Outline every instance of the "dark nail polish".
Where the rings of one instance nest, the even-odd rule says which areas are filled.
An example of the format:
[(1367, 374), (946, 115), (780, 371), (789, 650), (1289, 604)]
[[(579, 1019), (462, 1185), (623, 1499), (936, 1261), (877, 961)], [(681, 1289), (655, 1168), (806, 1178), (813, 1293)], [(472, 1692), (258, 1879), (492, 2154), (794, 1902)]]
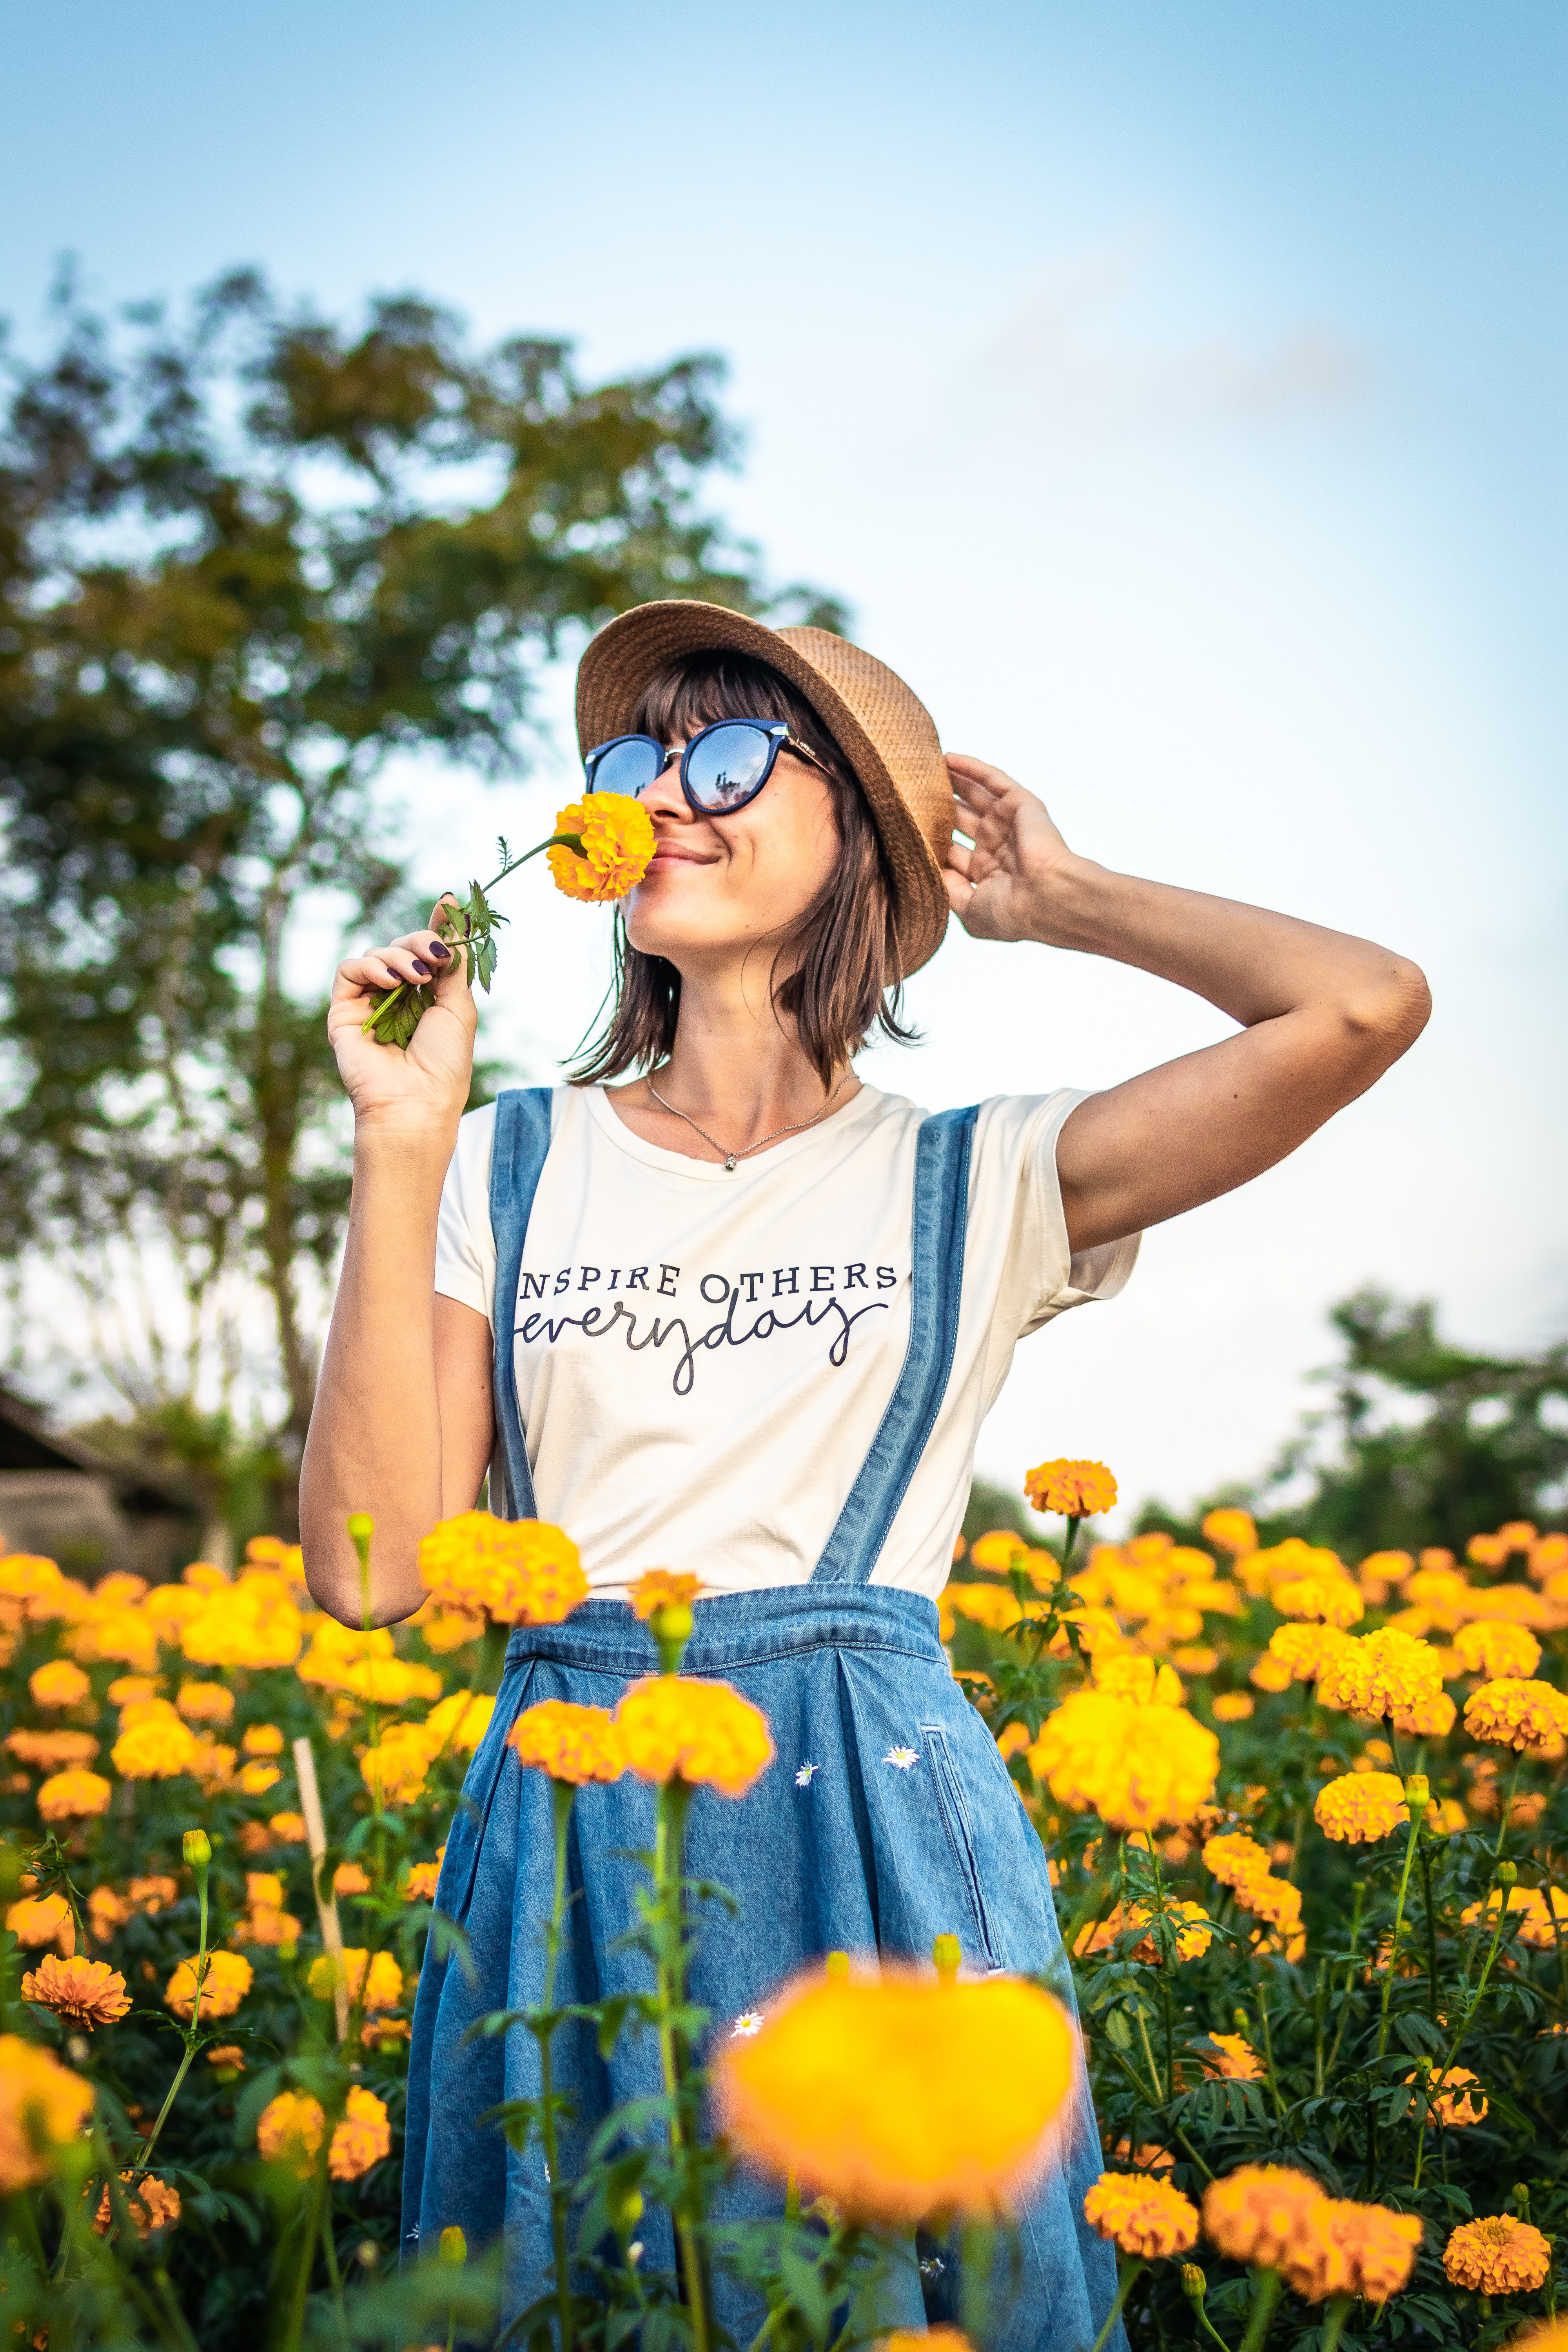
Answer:
[(442, 962), (450, 959), (452, 951), (450, 948), (439, 940), (432, 940), (426, 951), (430, 956)]
[(416, 956), (412, 959), (415, 971), (423, 978), (431, 977), (434, 967)]

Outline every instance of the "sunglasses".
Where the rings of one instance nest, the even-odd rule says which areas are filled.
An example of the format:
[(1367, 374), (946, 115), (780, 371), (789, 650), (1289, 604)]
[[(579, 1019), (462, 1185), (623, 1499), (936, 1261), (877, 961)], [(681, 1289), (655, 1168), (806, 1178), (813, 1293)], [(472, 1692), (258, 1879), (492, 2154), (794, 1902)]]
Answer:
[(826, 773), (825, 763), (780, 722), (723, 719), (694, 733), (679, 755), (647, 734), (619, 735), (586, 753), (585, 761), (586, 792), (616, 792), (635, 798), (647, 790), (679, 756), (680, 785), (689, 804), (700, 814), (714, 815), (733, 813), (755, 799), (767, 782), (780, 751), (785, 749)]

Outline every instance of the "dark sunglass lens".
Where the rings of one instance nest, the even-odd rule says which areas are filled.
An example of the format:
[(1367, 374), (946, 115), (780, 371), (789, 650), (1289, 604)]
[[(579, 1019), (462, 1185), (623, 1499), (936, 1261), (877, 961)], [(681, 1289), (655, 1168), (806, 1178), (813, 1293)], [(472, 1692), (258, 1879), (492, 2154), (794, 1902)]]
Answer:
[(686, 768), (686, 780), (703, 807), (721, 811), (744, 801), (756, 787), (765, 769), (772, 746), (770, 738), (760, 729), (744, 722), (717, 726), (692, 747)]
[(660, 772), (661, 753), (647, 740), (634, 737), (613, 742), (597, 761), (592, 780), (595, 792), (611, 792), (636, 797), (650, 786)]

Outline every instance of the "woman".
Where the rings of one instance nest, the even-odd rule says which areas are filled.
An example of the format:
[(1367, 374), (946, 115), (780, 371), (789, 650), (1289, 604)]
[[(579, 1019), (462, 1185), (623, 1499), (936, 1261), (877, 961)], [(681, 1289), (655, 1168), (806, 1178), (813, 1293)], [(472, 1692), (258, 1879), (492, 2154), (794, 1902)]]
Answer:
[[(705, 1931), (693, 1990), (722, 2033), (805, 1960), (833, 1948), (928, 1956), (935, 1933), (958, 1933), (972, 1968), (1048, 1971), (1061, 1955), (1042, 1855), (988, 1734), (949, 1675), (933, 1611), (966, 1502), (975, 1436), (1024, 1333), (1125, 1283), (1142, 1228), (1228, 1191), (1276, 1162), (1377, 1078), (1416, 1036), (1428, 1012), (1421, 973), (1385, 950), (1272, 913), (1111, 873), (1070, 851), (1037, 796), (978, 759), (943, 756), (928, 714), (898, 677), (843, 640), (686, 601), (638, 607), (595, 637), (580, 668), (578, 726), (591, 787), (640, 792), (659, 845), (625, 910), (625, 950), (609, 1021), (572, 1085), (464, 1115), (476, 1020), (459, 955), (425, 929), (341, 966), (329, 1025), (355, 1115), (353, 1214), (300, 1490), (310, 1588), (326, 1609), (358, 1623), (362, 1601), (345, 1515), (374, 1508), (374, 1616), (388, 1622), (420, 1605), (417, 1542), (435, 1521), (471, 1507), (493, 1462), (491, 1507), (560, 1523), (578, 1542), (595, 1597), (562, 1626), (514, 1633), (502, 1692), (448, 1848), (437, 1906), (466, 1927), (475, 1975), (426, 1959), (411, 2057), (405, 2223), (411, 2242), (458, 2221), (473, 2242), (508, 2231), (510, 2309), (536, 2294), (548, 2256), (538, 2147), (519, 2158), (478, 2116), (531, 2088), (528, 2037), (462, 2042), (475, 2015), (539, 1997), (549, 1794), (502, 1747), (519, 1708), (552, 1696), (608, 1705), (655, 1654), (624, 1601), (628, 1582), (655, 1564), (697, 1572), (705, 1589), (685, 1670), (725, 1675), (768, 1714), (779, 1759), (744, 1801), (700, 1797), (689, 1817), (688, 1868), (740, 1897), (739, 1921)], [(935, 951), (951, 909), (973, 937), (1082, 950), (1156, 972), (1223, 1009), (1237, 1034), (1100, 1094), (1006, 1097), (932, 1118), (857, 1080), (852, 1057), (878, 1024), (898, 1036), (898, 982)], [(1114, 2286), (1110, 2250), (1082, 2230), (1081, 2192), (1101, 2160), (1084, 2102), (1063, 2160), (1022, 2215), (1023, 2280), (991, 2340), (1022, 2348), (1092, 2341)], [(630, 1980), (631, 1851), (648, 1844), (649, 1793), (629, 1780), (582, 1792), (565, 1999), (592, 2000)], [(586, 2046), (569, 2056), (580, 2126), (650, 2084), (635, 2042), (603, 2066)], [(405, 1055), (361, 1036), (369, 992), (434, 977), (436, 1000)], [(902, 2317), (918, 2326), (921, 2301), (911, 2264)]]

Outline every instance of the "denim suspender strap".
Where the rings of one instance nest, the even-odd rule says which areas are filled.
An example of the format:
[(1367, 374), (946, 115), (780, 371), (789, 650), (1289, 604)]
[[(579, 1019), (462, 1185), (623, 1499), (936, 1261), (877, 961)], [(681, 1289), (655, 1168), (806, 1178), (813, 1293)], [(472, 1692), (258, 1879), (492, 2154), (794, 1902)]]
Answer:
[(946, 1389), (955, 1351), (963, 1267), (971, 1153), (976, 1107), (935, 1114), (922, 1121), (917, 1139), (911, 1224), (911, 1289), (910, 1338), (900, 1375), (872, 1444), (810, 1580), (815, 1584), (868, 1584), (903, 1496), (928, 1442)]
[(517, 1393), (514, 1347), (517, 1297), (531, 1209), (551, 1139), (552, 1094), (551, 1088), (505, 1090), (497, 1097), (490, 1173), (489, 1207), (497, 1259), (492, 1319), (494, 1345), (493, 1405), (497, 1439), (490, 1476), (490, 1507), (497, 1517), (512, 1519), (536, 1517), (535, 1497)]

